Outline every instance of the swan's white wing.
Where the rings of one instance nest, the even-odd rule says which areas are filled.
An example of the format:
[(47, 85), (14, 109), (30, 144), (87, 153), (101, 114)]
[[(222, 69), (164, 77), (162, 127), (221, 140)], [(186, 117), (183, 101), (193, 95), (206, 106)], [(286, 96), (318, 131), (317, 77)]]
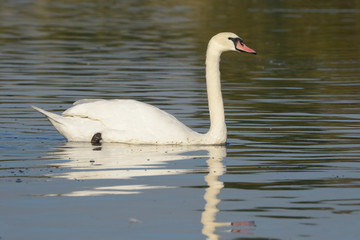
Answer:
[(159, 143), (173, 143), (184, 142), (198, 134), (187, 127), (179, 121), (173, 116), (151, 105), (133, 100), (98, 100), (96, 101), (85, 101), (77, 104), (63, 113), (63, 117), (82, 118), (86, 118), (100, 123), (104, 127), (98, 131), (102, 133), (102, 137), (104, 141), (114, 142)]

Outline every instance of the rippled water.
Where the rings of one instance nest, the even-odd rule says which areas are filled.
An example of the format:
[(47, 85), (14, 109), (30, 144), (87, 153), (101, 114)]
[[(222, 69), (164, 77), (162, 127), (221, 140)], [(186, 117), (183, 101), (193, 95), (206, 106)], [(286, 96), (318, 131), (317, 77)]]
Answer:
[[(360, 233), (358, 222), (360, 215), (360, 57), (360, 5), (358, 1), (204, 1), (200, 2), (158, 1), (126, 1), (64, 0), (48, 1), (6, 0), (0, 2), (0, 126), (1, 130), (0, 143), (0, 239), (260, 239), (356, 239)], [(244, 38), (246, 44), (259, 52), (256, 56), (232, 53), (223, 54), (221, 63), (223, 95), (225, 103), (229, 145), (224, 147), (138, 146), (107, 144), (97, 147), (81, 143), (67, 143), (42, 116), (31, 109), (30, 103), (58, 113), (71, 106), (72, 102), (84, 98), (131, 98), (147, 102), (166, 110), (197, 131), (206, 132), (209, 123), (204, 78), (205, 45), (211, 36), (220, 31), (233, 31)]]

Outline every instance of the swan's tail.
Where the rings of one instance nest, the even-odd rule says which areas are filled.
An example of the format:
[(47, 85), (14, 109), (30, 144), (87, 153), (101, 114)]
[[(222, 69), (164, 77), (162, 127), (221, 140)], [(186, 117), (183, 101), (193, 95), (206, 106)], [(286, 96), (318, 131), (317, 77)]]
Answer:
[(57, 127), (54, 125), (59, 124), (64, 124), (64, 121), (62, 116), (49, 112), (35, 106), (31, 105), (31, 107), (44, 115), (52, 122), (55, 127)]
[(102, 125), (97, 121), (92, 120), (88, 118), (76, 117), (64, 117), (60, 115), (52, 113), (32, 105), (30, 106), (47, 117), (52, 124), (60, 134), (61, 134), (69, 141), (83, 141), (87, 142), (91, 140), (95, 133), (100, 132)]
[(71, 133), (71, 131), (69, 131), (69, 125), (67, 119), (61, 116), (47, 111), (32, 105), (31, 106), (31, 107), (44, 115), (45, 115), (52, 124), (60, 134), (62, 134), (67, 140), (71, 139), (71, 135), (68, 134)]

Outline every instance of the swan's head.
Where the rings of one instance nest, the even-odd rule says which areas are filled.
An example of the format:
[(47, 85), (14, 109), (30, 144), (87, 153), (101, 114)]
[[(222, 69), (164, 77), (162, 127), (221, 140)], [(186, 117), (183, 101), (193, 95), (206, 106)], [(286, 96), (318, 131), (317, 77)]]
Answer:
[(254, 54), (256, 54), (256, 51), (248, 47), (244, 44), (243, 39), (236, 35), (236, 34), (228, 32), (223, 32), (213, 36), (209, 42), (209, 48), (211, 48), (220, 52), (229, 51), (233, 51), (244, 52)]

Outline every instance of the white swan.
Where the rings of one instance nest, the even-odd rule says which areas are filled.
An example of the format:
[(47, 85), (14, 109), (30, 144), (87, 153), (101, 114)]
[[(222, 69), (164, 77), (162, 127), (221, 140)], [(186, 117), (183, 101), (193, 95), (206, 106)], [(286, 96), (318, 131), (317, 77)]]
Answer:
[(192, 130), (179, 121), (173, 116), (151, 105), (133, 100), (90, 100), (86, 99), (75, 102), (74, 106), (65, 111), (62, 116), (46, 111), (32, 105), (32, 107), (46, 116), (58, 131), (69, 141), (79, 141), (96, 143), (103, 142), (116, 142), (138, 144), (169, 144), (216, 145), (225, 144), (227, 135), (221, 89), (219, 65), (221, 53), (225, 51), (236, 51), (256, 54), (256, 52), (245, 45), (242, 39), (233, 33), (226, 32), (218, 34), (211, 38), (208, 45), (206, 56), (206, 79), (210, 120), (210, 128), (208, 132), (204, 134), (198, 133)]

